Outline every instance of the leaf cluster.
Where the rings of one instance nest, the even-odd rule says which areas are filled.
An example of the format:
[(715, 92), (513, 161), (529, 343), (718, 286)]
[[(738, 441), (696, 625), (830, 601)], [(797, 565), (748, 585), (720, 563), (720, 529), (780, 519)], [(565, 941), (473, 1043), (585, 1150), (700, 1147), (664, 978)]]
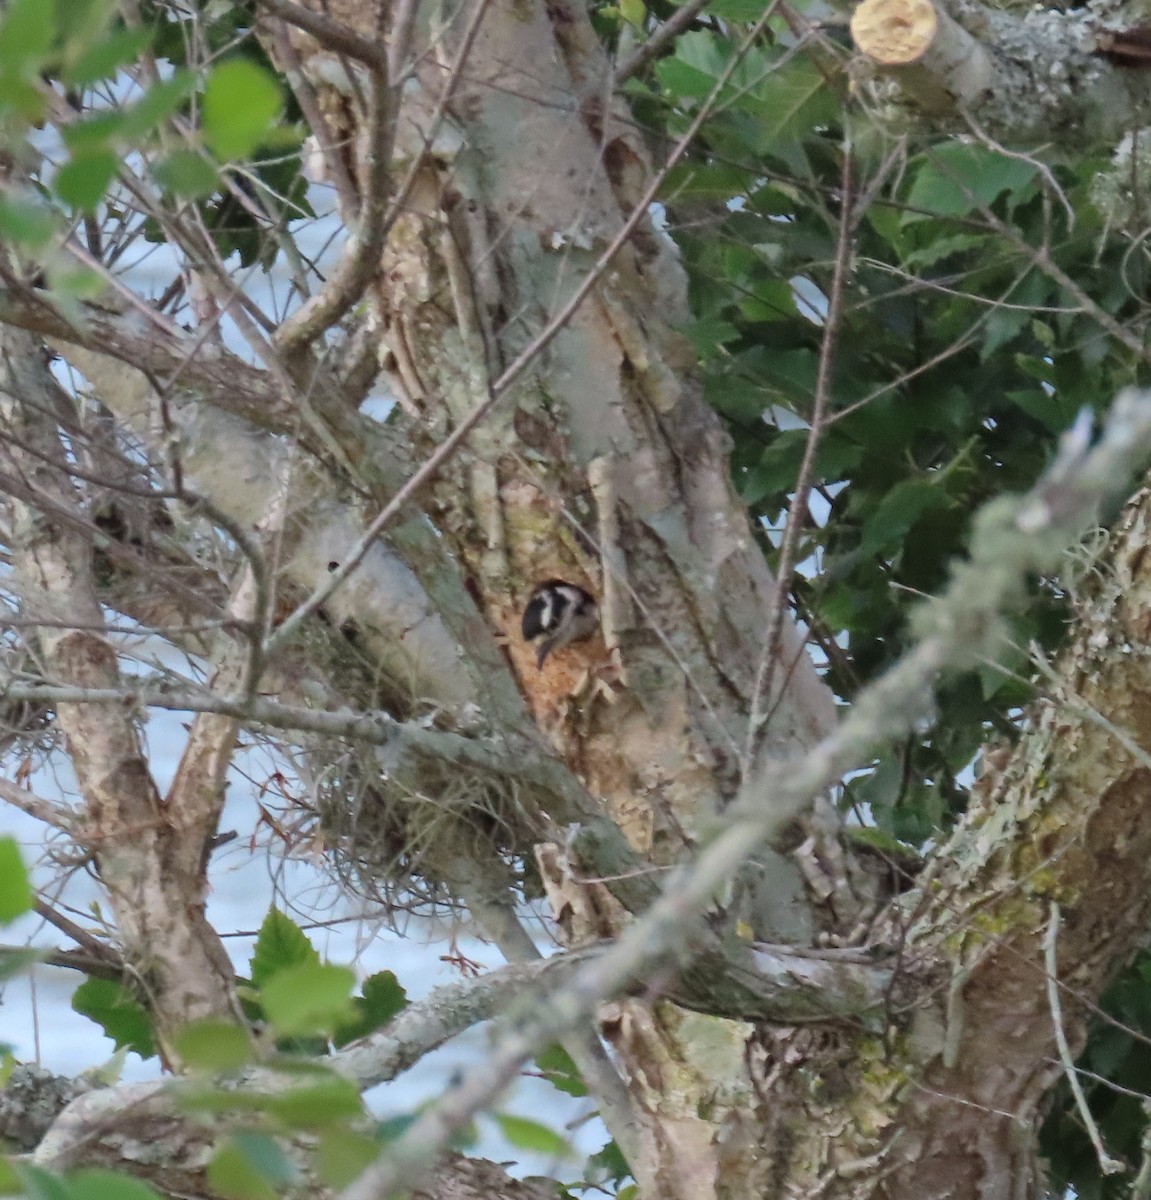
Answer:
[[(733, 435), (735, 482), (758, 523), (764, 551), (774, 564), (809, 438), (822, 359), (830, 361), (827, 415), (818, 437), (809, 511), (790, 515), (802, 531), (791, 601), (824, 658), (827, 679), (845, 702), (897, 660), (910, 643), (909, 615), (923, 598), (941, 592), (951, 562), (964, 554), (972, 515), (988, 499), (1031, 487), (1080, 411), (1101, 415), (1119, 388), (1148, 380), (1143, 356), (1108, 333), (1109, 321), (1138, 341), (1144, 336), (1148, 263), (1141, 244), (1110, 228), (1091, 200), (1099, 161), (1070, 161), (1055, 148), (1027, 156), (970, 138), (889, 138), (857, 109), (832, 47), (801, 55), (783, 24), (746, 55), (718, 112), (664, 189), (667, 221), (689, 264), (694, 321), (687, 332), (703, 364), (708, 395)], [(942, 688), (935, 721), (846, 787), (843, 803), (899, 838), (921, 844), (949, 825), (965, 804), (970, 765), (983, 743), (1013, 736), (1019, 709), (1031, 697), (1029, 649), (1057, 646), (1067, 625), (1069, 596), (1059, 580), (1036, 578), (1028, 605), (1012, 619), (1012, 651)], [(644, 90), (641, 108), (669, 136), (683, 128), (734, 52), (737, 38), (701, 28), (679, 39)], [(829, 329), (829, 300), (845, 203), (851, 244), (841, 316)]]

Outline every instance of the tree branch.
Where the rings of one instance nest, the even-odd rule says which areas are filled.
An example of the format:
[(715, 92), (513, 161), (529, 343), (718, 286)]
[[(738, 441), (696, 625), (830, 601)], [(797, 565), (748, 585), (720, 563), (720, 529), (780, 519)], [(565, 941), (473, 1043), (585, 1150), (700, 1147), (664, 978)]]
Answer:
[(1011, 141), (1057, 141), (1061, 146), (1097, 146), (1147, 122), (1151, 113), (1151, 83), (1146, 72), (1111, 66), (1100, 57), (1101, 41), (1097, 10), (1030, 9), (1022, 14), (968, 0), (955, 0), (949, 7), (935, 0), (865, 0), (852, 15), (851, 28), (858, 49), (869, 58), (879, 80), (880, 99), (892, 98), (892, 88), (922, 112), (936, 130), (954, 120), (958, 131), (968, 115), (995, 136)]

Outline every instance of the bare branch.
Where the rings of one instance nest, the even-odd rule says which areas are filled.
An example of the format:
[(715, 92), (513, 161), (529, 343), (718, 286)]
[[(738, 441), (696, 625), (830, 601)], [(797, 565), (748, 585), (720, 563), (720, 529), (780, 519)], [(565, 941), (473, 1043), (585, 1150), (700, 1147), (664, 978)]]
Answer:
[(387, 184), (390, 175), (394, 126), (388, 77), (381, 67), (371, 73), (370, 110), (368, 123), (370, 146), (367, 153), (363, 193), (357, 204), (356, 227), (350, 230), (340, 262), (322, 289), (282, 323), (275, 335), (275, 345), (288, 360), (293, 359), (342, 318), (360, 299), (377, 272), (390, 224), (388, 219)]
[(75, 823), (74, 815), (67, 806), (40, 797), (28, 790), (0, 777), (0, 800), (3, 800), (45, 824), (63, 831), (72, 831)]
[(1047, 994), (1061, 1066), (1075, 1100), (1077, 1109), (1087, 1131), (1096, 1155), (1100, 1170), (1105, 1176), (1126, 1170), (1126, 1165), (1106, 1152), (1097, 1126), (1092, 1116), (1075, 1069), (1074, 1060), (1066, 1035), (1059, 992), (1057, 951), (1060, 911), (1057, 903), (1052, 901), (1049, 908), (1048, 928), (1044, 941), (1045, 961), (1047, 973)]
[(363, 63), (373, 70), (386, 73), (388, 69), (388, 56), (384, 44), (362, 36), (350, 26), (288, 0), (258, 0), (260, 7), (286, 22), (310, 34), (322, 45)]
[(809, 502), (812, 490), (816, 455), (825, 431), (826, 414), (830, 404), (837, 348), (841, 332), (844, 291), (850, 269), (857, 218), (854, 203), (854, 156), (849, 141), (843, 151), (839, 225), (831, 288), (821, 341), (819, 362), (809, 430), (780, 548), (775, 594), (767, 622), (764, 643), (757, 668), (750, 704), (743, 765), (745, 777), (753, 771), (757, 749), (761, 740), (761, 727), (768, 718), (760, 706), (771, 704), (774, 680), (781, 655), (781, 639), (789, 596), (794, 580), (797, 552), (802, 530), (809, 517)]
[(52, 926), (69, 937), (81, 947), (88, 960), (102, 964), (104, 968), (116, 971), (118, 977), (122, 977), (124, 970), (124, 964), (120, 956), (116, 951), (39, 898), (34, 901), (34, 911)]
[[(850, 24), (857, 48), (870, 59), (880, 93), (899, 89), (906, 108), (917, 107), (937, 130), (950, 120), (958, 129), (969, 116), (994, 135), (1012, 143), (1047, 142), (1053, 130), (1059, 130), (1061, 144), (1069, 148), (1069, 138), (1098, 147), (1145, 122), (1147, 97), (1144, 73), (1111, 64), (1098, 52), (1105, 47), (1107, 32), (1098, 28), (1096, 15), (1075, 10), (1042, 9), (1013, 10), (972, 1), (963, 7), (961, 25), (945, 5), (928, 0), (868, 0), (855, 9)], [(1045, 87), (1045, 82), (1055, 77), (1076, 83), (1058, 88)], [(1101, 91), (1108, 97), (1105, 104), (1098, 103)]]

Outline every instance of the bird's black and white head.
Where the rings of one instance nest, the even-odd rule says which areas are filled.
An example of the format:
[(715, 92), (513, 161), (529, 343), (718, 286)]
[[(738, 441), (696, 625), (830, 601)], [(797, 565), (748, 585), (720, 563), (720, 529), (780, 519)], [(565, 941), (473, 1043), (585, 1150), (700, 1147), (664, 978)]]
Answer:
[(541, 669), (547, 657), (552, 651), (593, 635), (599, 624), (598, 611), (595, 599), (581, 587), (562, 580), (552, 579), (539, 584), (533, 591), (522, 616), (522, 635), (528, 641), (539, 639), (537, 651), (537, 667)]

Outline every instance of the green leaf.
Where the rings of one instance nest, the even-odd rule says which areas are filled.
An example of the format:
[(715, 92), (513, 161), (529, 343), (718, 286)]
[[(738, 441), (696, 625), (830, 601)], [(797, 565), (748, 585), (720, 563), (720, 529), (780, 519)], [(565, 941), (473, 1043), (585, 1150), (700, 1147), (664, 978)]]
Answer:
[(34, 964), (42, 960), (43, 952), (29, 948), (12, 948), (0, 950), (0, 983), (23, 973)]
[(732, 55), (732, 48), (730, 44), (710, 31), (702, 30), (694, 30), (682, 35), (675, 43), (675, 59), (684, 64), (693, 67), (708, 77), (712, 83), (722, 74)]
[(152, 1024), (147, 1013), (127, 988), (113, 980), (89, 979), (76, 989), (72, 999), (72, 1009), (99, 1024), (118, 1047), (125, 1046), (147, 1059), (157, 1053)]
[(267, 1110), (269, 1100), (266, 1096), (241, 1090), (234, 1087), (198, 1087), (190, 1083), (181, 1088), (180, 1099), (181, 1109), (189, 1113), (230, 1114), (254, 1112), (264, 1114)]
[(949, 236), (941, 236), (933, 237), (922, 246), (911, 250), (903, 256), (904, 265), (921, 269), (934, 266), (942, 260), (953, 255), (966, 253), (985, 244), (985, 237), (978, 235), (962, 233)]
[(12, 837), (0, 837), (0, 923), (11, 922), (31, 909), (33, 904), (33, 894), (17, 843)]
[(266, 1102), (266, 1110), (289, 1127), (299, 1129), (317, 1129), (340, 1123), (346, 1124), (361, 1117), (364, 1111), (363, 1100), (353, 1082), (331, 1072), (319, 1082), (294, 1088), (287, 1092), (269, 1098)]
[(830, 120), (838, 111), (840, 100), (813, 59), (801, 55), (770, 72), (757, 93), (755, 109), (761, 119), (758, 148), (762, 152), (774, 148), (783, 138), (794, 138), (817, 124)]
[(0, 1156), (0, 1196), (23, 1195), (24, 1191), (18, 1174), (10, 1160), (5, 1157)]
[(28, 123), (39, 125), (44, 121), (47, 107), (46, 99), (31, 82), (0, 71), (0, 116), (6, 110), (10, 110)]
[(0, 29), (0, 73), (29, 77), (39, 73), (47, 58), (56, 36), (56, 0), (9, 0)]
[(753, 294), (744, 297), (740, 303), (740, 310), (747, 319), (759, 322), (780, 321), (795, 317), (797, 313), (793, 289), (788, 281), (783, 279), (769, 279), (761, 281), (755, 285)]
[(185, 1065), (216, 1073), (234, 1072), (252, 1060), (254, 1048), (248, 1035), (238, 1024), (212, 1019), (205, 1019), (191, 1024), (180, 1030), (174, 1040), (176, 1050)]
[(928, 479), (913, 479), (900, 482), (888, 492), (865, 524), (859, 552), (865, 557), (891, 550), (928, 510), (949, 506), (950, 499), (942, 487)]
[(345, 1025), (339, 1026), (333, 1039), (337, 1046), (345, 1045), (387, 1025), (408, 1003), (406, 992), (391, 971), (383, 971), (372, 975), (365, 980), (361, 988), (361, 995), (353, 998), (354, 1018)]
[(619, 0), (619, 9), (624, 19), (635, 28), (642, 29), (646, 17), (647, 11), (643, 0)]
[(755, 180), (755, 174), (732, 164), (711, 164), (692, 162), (678, 165), (668, 172), (661, 186), (660, 198), (666, 202), (681, 201), (688, 199), (717, 199), (726, 201), (745, 192)]
[(764, 7), (761, 0), (711, 0), (707, 5), (707, 14), (726, 21), (739, 22), (753, 22), (763, 15)]
[(559, 1044), (553, 1044), (538, 1055), (536, 1059), (537, 1068), (550, 1083), (560, 1091), (574, 1097), (582, 1097), (588, 1094), (587, 1088), (573, 1059)]
[(263, 1178), (278, 1186), (289, 1186), (297, 1181), (297, 1172), (279, 1143), (267, 1134), (247, 1131), (238, 1131), (230, 1139), (247, 1161)]
[(694, 31), (683, 35), (677, 40), (674, 55), (660, 60), (654, 68), (658, 82), (673, 98), (686, 99), (703, 97), (710, 93), (727, 60), (717, 40), (710, 32)]
[(778, 433), (762, 453), (759, 464), (753, 467), (739, 481), (740, 493), (747, 504), (755, 504), (768, 495), (788, 491), (794, 487), (809, 437), (808, 431), (804, 429), (790, 429)]
[(982, 146), (955, 142), (936, 147), (920, 168), (911, 189), (908, 201), (910, 206), (927, 212), (908, 212), (903, 219), (905, 223), (928, 219), (930, 214), (963, 215), (973, 210), (980, 203), (990, 205), (1005, 191), (1016, 193), (1032, 185), (1038, 175), (1039, 167), (1016, 157), (1010, 157)]
[(64, 260), (49, 263), (47, 271), (50, 289), (54, 292), (58, 303), (62, 296), (77, 299), (92, 299), (101, 294), (106, 288), (106, 282), (96, 270)]
[(392, 971), (381, 971), (369, 976), (364, 982), (361, 988), (361, 995), (366, 1015), (373, 1023), (373, 1028), (382, 1028), (407, 1006), (409, 1000), (405, 991)]
[(72, 1193), (62, 1179), (42, 1168), (22, 1161), (17, 1169), (23, 1192), (27, 1200), (72, 1200)]
[(277, 1190), (251, 1161), (233, 1137), (219, 1147), (207, 1168), (207, 1180), (212, 1192), (226, 1200), (276, 1200)]
[(144, 1182), (124, 1174), (102, 1169), (87, 1168), (69, 1174), (67, 1180), (72, 1200), (159, 1200), (159, 1194)]
[(1050, 392), (1041, 389), (1008, 391), (1004, 394), (1006, 399), (1044, 426), (1052, 433), (1057, 434), (1069, 427), (1075, 416), (1075, 408), (1068, 409), (1065, 394), (1057, 390)]
[(328, 1032), (348, 1017), (352, 1010), (351, 992), (356, 982), (356, 975), (350, 968), (313, 962), (287, 967), (277, 973), (261, 990), (260, 999), (269, 1021), (279, 1035), (298, 1035)]
[(508, 1142), (517, 1149), (537, 1153), (554, 1158), (567, 1158), (573, 1155), (572, 1147), (566, 1139), (547, 1126), (527, 1118), (505, 1113), (495, 1113), (493, 1118)]
[(292, 920), (273, 907), (269, 911), (258, 933), (250, 964), (251, 979), (256, 988), (262, 988), (280, 971), (288, 967), (309, 964), (320, 964), (320, 957), (306, 936)]
[(700, 320), (684, 327), (682, 331), (696, 349), (697, 353), (703, 355), (714, 348), (736, 340), (740, 337), (740, 330), (731, 323), (718, 318)]
[(177, 110), (194, 91), (196, 80), (194, 74), (187, 70), (178, 70), (170, 78), (153, 84), (141, 99), (123, 112), (122, 136), (131, 141), (141, 140), (150, 133), (165, 119)]
[(210, 73), (203, 99), (203, 120), (206, 140), (215, 153), (225, 159), (246, 158), (259, 146), (271, 129), (283, 106), (283, 99), (276, 81), (266, 70), (247, 59), (236, 58), (220, 64)]
[(0, 239), (9, 241), (32, 253), (44, 249), (57, 233), (58, 223), (55, 214), (41, 204), (25, 197), (0, 195)]
[(114, 31), (101, 40), (83, 47), (81, 52), (62, 72), (62, 80), (74, 88), (84, 87), (105, 79), (112, 78), (123, 67), (138, 57), (150, 44), (153, 35), (149, 28), (122, 28)]
[(220, 187), (220, 171), (201, 154), (191, 150), (175, 150), (153, 168), (153, 173), (158, 183), (165, 189), (178, 197), (196, 199), (212, 194)]
[(53, 189), (58, 197), (71, 207), (90, 214), (94, 212), (105, 195), (119, 164), (119, 156), (111, 151), (102, 151), (71, 159), (58, 172), (53, 183)]
[(345, 1128), (334, 1127), (320, 1133), (315, 1163), (316, 1169), (322, 1181), (331, 1188), (341, 1190), (354, 1180), (379, 1156), (381, 1148), (379, 1141), (367, 1135)]
[(65, 44), (65, 56), (68, 62), (74, 61), (90, 46), (102, 40), (118, 8), (118, 0), (68, 0), (57, 8), (57, 21), (60, 34)]
[(116, 137), (122, 135), (126, 124), (123, 114), (116, 112), (106, 112), (69, 124), (60, 130), (62, 140), (74, 157), (89, 152), (108, 149)]
[(781, 398), (796, 401), (806, 407), (814, 391), (818, 367), (818, 357), (813, 351), (806, 349), (773, 352), (765, 358), (763, 366), (763, 377), (777, 391)]
[(900, 798), (906, 785), (904, 764), (898, 755), (889, 753), (869, 775), (851, 781), (851, 798), (854, 803), (867, 805), (881, 814), (886, 814)]
[(597, 1183), (608, 1182), (617, 1183), (632, 1174), (631, 1169), (617, 1143), (613, 1140), (605, 1144), (602, 1149), (588, 1158), (586, 1173), (591, 1181)]
[(405, 1113), (384, 1119), (376, 1124), (375, 1131), (378, 1138), (385, 1142), (395, 1141), (403, 1135), (419, 1118), (419, 1113)]

